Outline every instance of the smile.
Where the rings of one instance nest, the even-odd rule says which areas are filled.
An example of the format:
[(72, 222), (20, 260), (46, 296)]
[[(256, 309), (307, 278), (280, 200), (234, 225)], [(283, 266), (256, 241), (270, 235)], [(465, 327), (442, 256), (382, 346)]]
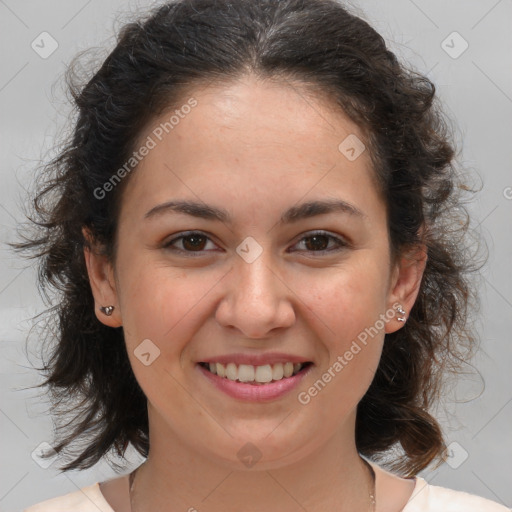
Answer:
[(223, 364), (218, 362), (209, 363), (203, 362), (199, 364), (210, 372), (222, 378), (243, 383), (252, 383), (258, 385), (263, 385), (289, 378), (298, 373), (312, 363), (294, 363), (292, 362), (269, 364), (258, 366), (243, 364), (238, 365), (234, 363)]
[(272, 364), (254, 365), (233, 363), (225, 361), (221, 362), (200, 362), (195, 365), (196, 370), (200, 373), (213, 388), (232, 398), (245, 402), (267, 402), (279, 399), (290, 393), (310, 372), (315, 365), (311, 362), (277, 362)]

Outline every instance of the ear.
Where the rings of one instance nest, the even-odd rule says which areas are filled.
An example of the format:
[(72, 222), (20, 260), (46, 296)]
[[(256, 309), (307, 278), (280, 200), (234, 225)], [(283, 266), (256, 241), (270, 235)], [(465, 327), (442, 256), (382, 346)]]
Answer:
[[(118, 327), (122, 325), (118, 299), (113, 270), (112, 266), (107, 257), (95, 241), (89, 229), (83, 226), (82, 232), (85, 239), (89, 242), (89, 247), (84, 244), (84, 255), (91, 287), (95, 303), (95, 314), (99, 321), (108, 326), (113, 327)], [(108, 316), (100, 310), (100, 306), (109, 306), (111, 305), (115, 306), (112, 316)]]
[(427, 248), (425, 244), (419, 244), (404, 253), (394, 268), (390, 286), (390, 291), (388, 297), (388, 309), (392, 309), (396, 311), (396, 305), (400, 304), (405, 311), (405, 315), (396, 314), (390, 321), (386, 322), (385, 332), (390, 333), (395, 332), (405, 324), (396, 318), (405, 316), (406, 320), (418, 295), (428, 257), (427, 252)]

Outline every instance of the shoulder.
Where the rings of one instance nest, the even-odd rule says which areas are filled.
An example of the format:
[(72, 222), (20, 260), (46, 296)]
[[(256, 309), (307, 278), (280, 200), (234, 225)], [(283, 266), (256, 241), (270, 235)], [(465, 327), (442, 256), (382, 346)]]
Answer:
[(428, 484), (423, 478), (417, 477), (417, 481), (413, 493), (402, 512), (510, 512), (512, 509), (493, 501), (474, 495), (464, 492), (441, 487)]
[(86, 487), (74, 492), (44, 501), (27, 508), (22, 512), (69, 512), (71, 509), (74, 512), (114, 512), (102, 494), (98, 482), (96, 484)]

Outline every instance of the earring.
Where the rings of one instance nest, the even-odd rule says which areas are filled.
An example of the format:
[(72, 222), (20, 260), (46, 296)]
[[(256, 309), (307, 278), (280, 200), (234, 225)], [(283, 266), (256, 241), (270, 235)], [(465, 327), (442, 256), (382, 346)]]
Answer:
[(402, 307), (400, 304), (397, 308), (398, 313), (405, 316), (400, 317), (397, 317), (397, 320), (401, 322), (406, 322), (406, 317), (405, 317), (406, 312)]
[(115, 307), (111, 305), (112, 306), (103, 307), (105, 306), (100, 306), (100, 311), (102, 311), (106, 316), (110, 316), (112, 313)]

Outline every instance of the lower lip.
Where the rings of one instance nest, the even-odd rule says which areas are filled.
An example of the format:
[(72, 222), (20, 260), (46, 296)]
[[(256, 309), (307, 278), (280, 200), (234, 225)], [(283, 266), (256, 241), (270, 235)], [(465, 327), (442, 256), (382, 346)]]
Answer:
[(277, 399), (285, 395), (298, 386), (301, 381), (309, 372), (313, 365), (310, 365), (293, 376), (277, 381), (259, 385), (238, 382), (214, 374), (199, 364), (196, 364), (196, 368), (213, 384), (220, 390), (231, 397), (242, 401), (263, 402)]

